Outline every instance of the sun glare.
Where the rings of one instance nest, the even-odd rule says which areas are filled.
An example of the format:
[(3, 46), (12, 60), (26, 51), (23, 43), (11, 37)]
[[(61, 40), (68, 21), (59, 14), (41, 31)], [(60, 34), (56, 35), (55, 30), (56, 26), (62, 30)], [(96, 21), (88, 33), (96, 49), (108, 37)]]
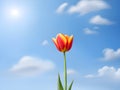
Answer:
[(18, 17), (19, 15), (19, 10), (15, 9), (12, 9), (10, 12), (11, 16)]

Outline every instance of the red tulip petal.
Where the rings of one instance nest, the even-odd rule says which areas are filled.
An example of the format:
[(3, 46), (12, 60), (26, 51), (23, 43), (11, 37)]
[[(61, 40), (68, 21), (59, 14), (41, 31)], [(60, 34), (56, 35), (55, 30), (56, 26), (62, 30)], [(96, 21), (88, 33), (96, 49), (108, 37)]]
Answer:
[(56, 39), (54, 37), (52, 40), (54, 43), (56, 47), (59, 51), (61, 51)]
[(62, 34), (58, 34), (57, 37), (57, 42), (62, 52), (64, 52), (66, 49), (67, 40), (65, 36)]

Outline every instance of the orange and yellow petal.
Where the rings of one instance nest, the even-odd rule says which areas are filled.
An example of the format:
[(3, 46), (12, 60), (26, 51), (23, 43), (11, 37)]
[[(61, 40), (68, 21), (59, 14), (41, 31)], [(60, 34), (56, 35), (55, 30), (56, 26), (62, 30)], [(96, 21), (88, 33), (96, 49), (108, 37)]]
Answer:
[(70, 36), (68, 40), (67, 50), (69, 51), (71, 49), (73, 41), (73, 36)]
[(65, 36), (68, 42), (69, 37), (70, 36), (66, 35)]

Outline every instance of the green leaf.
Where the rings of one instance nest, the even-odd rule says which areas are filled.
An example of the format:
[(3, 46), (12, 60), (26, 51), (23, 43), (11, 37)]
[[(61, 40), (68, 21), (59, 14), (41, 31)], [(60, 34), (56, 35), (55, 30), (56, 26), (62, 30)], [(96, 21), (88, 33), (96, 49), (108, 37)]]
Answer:
[(63, 90), (63, 87), (61, 81), (59, 73), (58, 75), (58, 90)]
[(68, 89), (69, 90), (71, 90), (72, 86), (74, 81), (72, 81)]

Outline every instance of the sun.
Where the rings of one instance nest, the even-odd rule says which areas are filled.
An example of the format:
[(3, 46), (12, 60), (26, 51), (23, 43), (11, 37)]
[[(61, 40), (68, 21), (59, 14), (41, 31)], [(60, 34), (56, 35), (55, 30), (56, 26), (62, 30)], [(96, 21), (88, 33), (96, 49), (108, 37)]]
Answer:
[(20, 11), (17, 9), (11, 9), (10, 11), (10, 15), (13, 17), (19, 17), (20, 15)]

